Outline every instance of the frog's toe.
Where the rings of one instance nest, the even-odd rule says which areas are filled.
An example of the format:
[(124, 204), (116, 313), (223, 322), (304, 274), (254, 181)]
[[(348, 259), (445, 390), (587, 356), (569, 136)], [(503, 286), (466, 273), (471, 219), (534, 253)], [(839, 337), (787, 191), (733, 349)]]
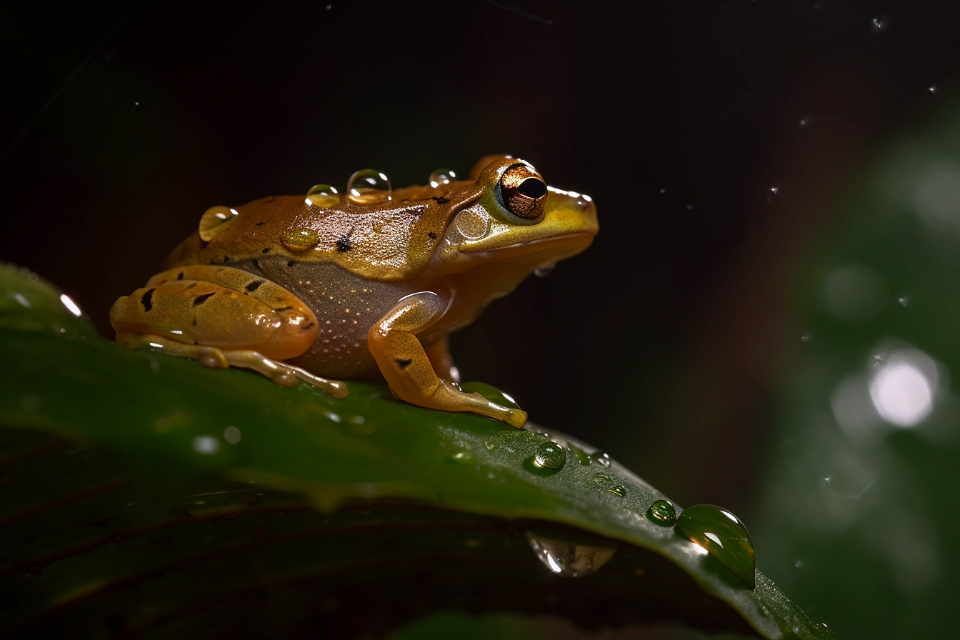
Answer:
[(506, 409), (506, 415), (501, 419), (511, 426), (519, 429), (523, 427), (527, 421), (528, 417), (527, 412), (517, 409)]
[(320, 388), (335, 398), (347, 398), (348, 392), (346, 384), (340, 381), (330, 380), (317, 376), (301, 368), (271, 359), (256, 351), (249, 350), (223, 351), (227, 361), (231, 366), (250, 369), (258, 372), (274, 381), (280, 387), (292, 387), (303, 381)]

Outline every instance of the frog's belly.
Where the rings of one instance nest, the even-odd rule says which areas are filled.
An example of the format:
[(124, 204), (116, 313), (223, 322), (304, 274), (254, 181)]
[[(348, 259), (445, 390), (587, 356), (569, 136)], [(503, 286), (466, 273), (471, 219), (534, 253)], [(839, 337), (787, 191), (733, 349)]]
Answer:
[(379, 370), (368, 348), (367, 331), (388, 312), (400, 298), (414, 291), (408, 282), (389, 283), (367, 280), (331, 264), (312, 265), (298, 264), (288, 268), (285, 260), (266, 264), (261, 259), (262, 271), (272, 280), (288, 289), (315, 311), (319, 328), (318, 337), (307, 351), (289, 362), (321, 376), (334, 379), (364, 378), (379, 375)]

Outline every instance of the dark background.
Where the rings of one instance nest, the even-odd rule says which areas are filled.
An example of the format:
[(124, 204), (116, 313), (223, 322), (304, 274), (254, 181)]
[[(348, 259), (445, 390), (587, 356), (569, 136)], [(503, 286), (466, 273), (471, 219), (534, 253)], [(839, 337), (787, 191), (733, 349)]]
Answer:
[(550, 278), (529, 280), (452, 341), (464, 379), (488, 381), (514, 394), (533, 420), (601, 446), (681, 504), (715, 502), (750, 515), (761, 480), (764, 454), (772, 445), (773, 388), (783, 367), (795, 356), (808, 327), (792, 310), (786, 286), (813, 245), (829, 235), (843, 213), (835, 204), (890, 140), (941, 109), (960, 72), (960, 10), (951, 2), (746, 1), (633, 3), (573, 2), (417, 2), (380, 4), (276, 1), (247, 9), (236, 3), (5, 3), (0, 9), (3, 84), (0, 115), (1, 258), (29, 267), (73, 296), (104, 334), (111, 335), (106, 314), (114, 299), (142, 285), (212, 204), (238, 205), (269, 194), (300, 193), (319, 181), (342, 188), (351, 172), (371, 166), (387, 173), (395, 186), (420, 183), (438, 166), (466, 172), (481, 155), (505, 151), (533, 162), (550, 184), (591, 194), (597, 202), (602, 231), (589, 251), (560, 265)]

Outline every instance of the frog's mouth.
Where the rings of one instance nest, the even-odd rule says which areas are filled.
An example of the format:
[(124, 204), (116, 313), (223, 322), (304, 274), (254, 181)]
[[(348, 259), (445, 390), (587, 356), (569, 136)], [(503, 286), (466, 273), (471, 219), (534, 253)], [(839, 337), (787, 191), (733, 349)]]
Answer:
[(575, 255), (588, 247), (599, 230), (595, 205), (586, 202), (584, 206), (561, 206), (548, 208), (543, 220), (535, 225), (511, 225), (500, 223), (493, 224), (482, 237), (469, 240), (460, 244), (459, 250), (463, 253), (475, 255), (483, 253), (495, 258), (532, 254), (548, 254), (554, 261)]

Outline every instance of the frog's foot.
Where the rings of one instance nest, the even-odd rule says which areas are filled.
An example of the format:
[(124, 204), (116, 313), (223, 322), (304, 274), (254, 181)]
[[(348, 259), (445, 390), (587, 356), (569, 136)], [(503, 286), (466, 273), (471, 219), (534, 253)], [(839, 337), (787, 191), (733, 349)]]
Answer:
[(341, 381), (327, 380), (295, 366), (273, 360), (255, 351), (245, 350), (223, 350), (213, 347), (183, 343), (163, 336), (139, 334), (118, 334), (118, 343), (126, 347), (136, 349), (158, 349), (168, 354), (195, 359), (205, 366), (213, 368), (223, 368), (234, 367), (251, 369), (273, 380), (278, 386), (293, 387), (301, 380), (322, 389), (335, 398), (345, 398), (348, 394), (347, 385)]
[(229, 350), (221, 352), (230, 366), (250, 369), (270, 378), (278, 385), (284, 387), (293, 387), (301, 380), (319, 388), (335, 398), (344, 398), (348, 396), (348, 389), (346, 384), (341, 381), (329, 380), (315, 375), (301, 368), (271, 359), (255, 351), (247, 350)]
[(446, 363), (447, 374), (453, 368), (444, 344), (434, 345), (428, 352), (415, 334), (427, 329), (441, 317), (447, 308), (447, 302), (434, 292), (424, 291), (405, 297), (368, 331), (368, 345), (372, 354), (395, 396), (409, 403), (432, 409), (471, 412), (500, 420), (520, 429), (528, 419), (526, 412), (496, 404), (477, 393), (464, 393), (456, 383), (439, 378), (429, 355), (439, 363)]

